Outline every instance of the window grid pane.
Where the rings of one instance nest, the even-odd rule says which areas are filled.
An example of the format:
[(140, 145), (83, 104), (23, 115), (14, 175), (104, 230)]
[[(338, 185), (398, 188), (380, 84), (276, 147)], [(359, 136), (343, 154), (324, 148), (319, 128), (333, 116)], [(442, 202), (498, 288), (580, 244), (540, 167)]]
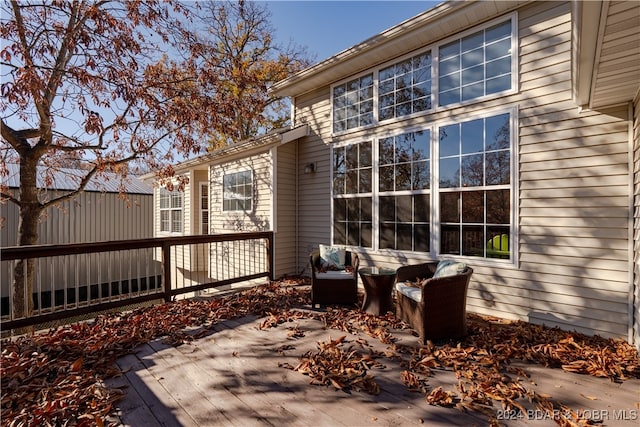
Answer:
[(487, 95), (511, 89), (511, 68), (512, 62), (511, 35), (512, 29), (510, 20), (439, 47), (440, 59), (438, 66), (439, 76), (439, 105), (444, 106), (481, 97)]
[(223, 211), (252, 211), (252, 206), (253, 184), (251, 171), (243, 171), (241, 172), (233, 173), (224, 175), (223, 180)]
[(337, 86), (333, 88), (333, 131), (336, 133), (355, 128), (368, 125), (373, 124), (373, 73), (367, 75)]
[(379, 139), (378, 143), (379, 151), (379, 192), (430, 189), (430, 130), (424, 130), (404, 134), (393, 137)]
[(510, 202), (511, 190), (503, 187), (510, 183), (510, 114), (504, 114), (482, 119), (458, 123), (440, 128), (440, 237), (442, 254), (485, 257), (510, 258), (509, 249), (495, 252), (488, 243), (496, 236), (507, 241), (510, 234)]
[(431, 109), (431, 52), (425, 52), (408, 59), (394, 64), (379, 71), (378, 118), (382, 121)]
[(372, 247), (373, 224), (372, 199), (371, 193), (372, 189), (372, 148), (370, 140), (363, 142), (333, 149), (334, 176), (333, 181), (333, 214), (334, 218), (333, 235), (333, 243), (366, 247)]
[(429, 230), (430, 194), (417, 194), (415, 195), (381, 196), (379, 200), (380, 211), (379, 216), (380, 229), (379, 236), (379, 249), (406, 250), (410, 251), (429, 252), (430, 235)]

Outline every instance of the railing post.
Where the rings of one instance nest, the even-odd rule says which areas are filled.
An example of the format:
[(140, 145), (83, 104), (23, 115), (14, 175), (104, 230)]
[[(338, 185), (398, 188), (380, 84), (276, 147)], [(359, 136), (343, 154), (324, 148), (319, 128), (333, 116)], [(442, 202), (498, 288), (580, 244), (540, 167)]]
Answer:
[(162, 278), (164, 289), (164, 298), (165, 302), (170, 302), (172, 297), (171, 292), (171, 257), (170, 253), (171, 245), (166, 241), (164, 241), (161, 246), (162, 254)]
[(272, 231), (268, 236), (267, 241), (267, 250), (268, 270), (270, 282), (275, 280), (274, 273), (275, 275), (274, 268), (274, 252), (273, 247), (274, 235)]

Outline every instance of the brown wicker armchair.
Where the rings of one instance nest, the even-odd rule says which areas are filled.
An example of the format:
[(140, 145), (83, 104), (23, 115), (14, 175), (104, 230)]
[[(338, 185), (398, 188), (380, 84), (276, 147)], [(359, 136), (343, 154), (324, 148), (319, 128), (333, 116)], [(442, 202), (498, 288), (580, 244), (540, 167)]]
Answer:
[[(421, 344), (425, 345), (427, 340), (434, 340), (460, 337), (467, 334), (466, 313), (466, 298), (468, 286), (473, 269), (467, 266), (461, 273), (443, 277), (433, 278), (438, 262), (430, 262), (421, 264), (398, 267), (396, 279), (396, 316), (410, 325), (419, 335)], [(420, 286), (413, 285), (403, 282), (415, 282), (418, 278), (425, 279)]]
[(345, 252), (345, 266), (350, 266), (349, 271), (331, 271), (321, 272), (321, 260), (319, 251), (315, 251), (310, 255), (311, 275), (311, 295), (312, 305), (320, 304), (324, 305), (331, 304), (353, 304), (357, 302), (357, 282), (359, 263), (358, 255), (349, 251)]

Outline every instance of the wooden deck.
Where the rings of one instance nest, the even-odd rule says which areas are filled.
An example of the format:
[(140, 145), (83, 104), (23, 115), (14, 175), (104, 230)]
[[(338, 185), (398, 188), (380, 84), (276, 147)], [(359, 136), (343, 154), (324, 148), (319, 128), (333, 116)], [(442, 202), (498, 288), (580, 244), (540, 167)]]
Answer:
[[(259, 326), (264, 319), (248, 317), (218, 324), (204, 336), (190, 343), (175, 347), (156, 341), (139, 347), (137, 353), (119, 359), (118, 364), (127, 374), (109, 381), (109, 386), (125, 387), (126, 397), (118, 403), (118, 417), (114, 422), (129, 426), (406, 426), (418, 425), (439, 426), (488, 426), (488, 418), (477, 412), (461, 412), (456, 409), (428, 405), (422, 394), (409, 392), (399, 379), (403, 368), (395, 360), (384, 358), (385, 368), (369, 370), (383, 391), (376, 397), (362, 392), (345, 393), (328, 386), (310, 385), (310, 377), (281, 366), (285, 363), (296, 366), (301, 355), (310, 350), (317, 350), (316, 343), (347, 335), (348, 344), (361, 349), (356, 340), (383, 352), (388, 346), (366, 335), (352, 335), (336, 330), (324, 329), (320, 321), (308, 319), (282, 324), (275, 328), (260, 330)], [(637, 427), (640, 413), (640, 380), (631, 380), (618, 384), (602, 379), (526, 364), (520, 364), (532, 377), (526, 381), (526, 387), (552, 396), (574, 410), (586, 410), (593, 420), (602, 420), (602, 425)], [(525, 402), (533, 411), (521, 419), (506, 414), (502, 424), (509, 426), (552, 426), (557, 424)], [(457, 381), (451, 371), (437, 371), (428, 381), (430, 390), (442, 384), (444, 390), (453, 389)], [(401, 343), (417, 343), (417, 338), (406, 331), (393, 331)], [(295, 325), (305, 332), (304, 337), (294, 339), (288, 338), (289, 328)]]

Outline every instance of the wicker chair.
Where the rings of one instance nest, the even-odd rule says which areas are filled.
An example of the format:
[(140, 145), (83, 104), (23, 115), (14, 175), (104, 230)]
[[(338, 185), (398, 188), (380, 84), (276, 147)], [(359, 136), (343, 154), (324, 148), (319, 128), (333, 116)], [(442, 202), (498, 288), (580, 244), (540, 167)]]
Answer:
[[(419, 335), (421, 345), (426, 344), (427, 340), (435, 340), (461, 337), (467, 335), (466, 312), (466, 298), (468, 285), (473, 271), (468, 265), (462, 273), (443, 277), (433, 278), (438, 262), (431, 262), (420, 264), (404, 266), (397, 269), (396, 284), (396, 316), (411, 326)], [(403, 282), (414, 282), (418, 279), (428, 279), (419, 286), (412, 286)]]
[(354, 269), (348, 272), (344, 271), (334, 271), (320, 272), (321, 260), (319, 251), (315, 251), (310, 255), (311, 275), (311, 295), (312, 305), (321, 304), (321, 305), (336, 304), (356, 304), (358, 299), (357, 290), (357, 282), (359, 262), (358, 254), (346, 250), (345, 259), (345, 266), (350, 266)]

